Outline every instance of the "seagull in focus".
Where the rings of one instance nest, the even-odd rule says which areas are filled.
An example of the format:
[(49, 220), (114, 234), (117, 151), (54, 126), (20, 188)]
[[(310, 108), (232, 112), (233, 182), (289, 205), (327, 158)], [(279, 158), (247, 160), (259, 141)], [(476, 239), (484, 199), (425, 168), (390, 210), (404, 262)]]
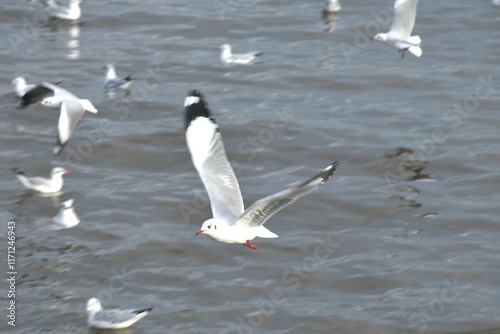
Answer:
[(147, 315), (148, 313), (152, 311), (152, 307), (144, 309), (125, 309), (127, 310), (114, 309), (104, 310), (100, 302), (97, 298), (91, 298), (87, 303), (86, 310), (88, 326), (92, 328), (105, 329), (122, 329), (130, 326)]
[(391, 27), (388, 33), (380, 33), (371, 38), (375, 40), (383, 42), (398, 49), (402, 59), (404, 57), (405, 51), (408, 51), (417, 57), (422, 56), (422, 50), (420, 47), (421, 39), (418, 35), (411, 36), (415, 21), (417, 8), (418, 0), (396, 0), (394, 4), (394, 14)]
[(327, 15), (336, 13), (340, 11), (342, 7), (340, 4), (339, 0), (328, 0), (325, 4), (323, 8), (323, 15)]
[(236, 54), (232, 53), (231, 45), (225, 44), (220, 46), (217, 50), (221, 51), (220, 59), (223, 64), (244, 64), (246, 65), (251, 64), (255, 61), (257, 57), (262, 55), (262, 52), (252, 52), (244, 54)]
[(49, 0), (45, 3), (47, 5), (45, 9), (49, 17), (64, 20), (78, 20), (81, 16), (81, 10), (80, 5), (82, 2), (82, 0), (69, 0), (69, 4), (67, 7), (59, 4), (54, 0)]
[(18, 97), (21, 97), (36, 86), (35, 84), (27, 84), (25, 78), (23, 77), (17, 77), (10, 82), (10, 85), (14, 86), (15, 92)]
[(104, 81), (104, 87), (106, 90), (110, 90), (118, 88), (128, 91), (130, 85), (134, 79), (131, 75), (126, 76), (128, 77), (121, 78), (117, 77), (114, 64), (108, 64), (102, 69), (106, 71), (106, 75)]
[(291, 188), (259, 200), (245, 211), (238, 182), (234, 172), (227, 158), (219, 127), (212, 116), (202, 95), (197, 90), (189, 92), (184, 103), (186, 142), (191, 155), (192, 161), (208, 193), (211, 204), (213, 218), (206, 220), (195, 235), (204, 234), (217, 241), (225, 243), (238, 243), (253, 249), (258, 248), (250, 242), (256, 237), (267, 238), (277, 238), (278, 236), (263, 226), (269, 218), (280, 210), (296, 201), (300, 197), (314, 190), (331, 177), (336, 169), (338, 162), (333, 163), (311, 178)]
[(72, 227), (77, 225), (80, 221), (78, 217), (74, 211), (74, 207), (73, 206), (74, 201), (75, 200), (71, 199), (66, 201), (61, 204), (60, 209), (58, 213), (54, 218), (54, 221), (58, 224), (65, 227)]
[(52, 169), (50, 178), (46, 178), (35, 176), (20, 170), (16, 168), (13, 169), (14, 174), (18, 179), (27, 189), (35, 191), (40, 193), (47, 194), (57, 193), (62, 189), (63, 185), (63, 175), (70, 173), (65, 169), (61, 167), (56, 167)]
[(37, 104), (54, 108), (59, 108), (63, 101), (68, 101), (70, 100), (75, 101), (81, 105), (85, 110), (93, 113), (97, 113), (97, 109), (93, 105), (88, 99), (80, 99), (72, 93), (56, 85), (45, 82), (41, 84), (36, 85), (32, 89), (28, 90), (21, 98), (18, 104), (18, 108), (24, 108), (33, 104)]

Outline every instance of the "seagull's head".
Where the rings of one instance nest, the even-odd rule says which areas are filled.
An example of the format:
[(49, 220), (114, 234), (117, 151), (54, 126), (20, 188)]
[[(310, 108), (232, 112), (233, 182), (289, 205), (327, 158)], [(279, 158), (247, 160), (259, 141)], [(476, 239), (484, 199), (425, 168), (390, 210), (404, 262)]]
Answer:
[(218, 50), (222, 52), (229, 52), (230, 54), (231, 50), (231, 45), (227, 44), (224, 44), (220, 46), (217, 50)]
[(85, 314), (90, 314), (90, 313), (98, 311), (102, 309), (102, 306), (100, 302), (97, 298), (92, 298), (87, 301)]
[(51, 175), (54, 176), (61, 176), (70, 173), (70, 172), (62, 167), (56, 167), (52, 169)]
[(202, 234), (206, 234), (209, 236), (210, 236), (217, 233), (217, 231), (218, 225), (216, 220), (214, 219), (209, 219), (203, 223), (201, 227), (196, 233), (196, 235)]
[(18, 77), (14, 79), (10, 82), (11, 87), (12, 86), (16, 86), (19, 85), (26, 84), (26, 82), (24, 78), (22, 77)]
[(384, 42), (387, 41), (388, 35), (387, 37), (387, 33), (380, 33), (376, 35), (372, 37), (371, 36), (371, 40), (375, 40)]

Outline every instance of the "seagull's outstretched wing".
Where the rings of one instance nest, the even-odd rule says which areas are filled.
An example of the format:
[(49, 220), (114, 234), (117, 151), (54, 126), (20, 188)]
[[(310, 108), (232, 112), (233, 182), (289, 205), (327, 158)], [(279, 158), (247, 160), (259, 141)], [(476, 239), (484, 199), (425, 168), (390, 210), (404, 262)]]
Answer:
[(229, 222), (233, 221), (244, 212), (243, 202), (238, 182), (234, 172), (227, 158), (221, 134), (217, 125), (200, 93), (194, 90), (189, 93), (185, 100), (185, 117), (186, 139), (188, 148), (191, 154), (192, 161), (208, 193), (210, 199), (213, 217), (222, 219)]
[(338, 165), (338, 161), (335, 161), (312, 178), (294, 187), (264, 198), (257, 201), (251, 206), (234, 222), (232, 226), (251, 227), (257, 227), (262, 225), (273, 215), (285, 207), (296, 201), (300, 197), (314, 190), (331, 177), (335, 171)]
[(410, 37), (414, 26), (416, 15), (418, 0), (396, 0), (394, 4), (394, 14), (391, 27), (389, 32), (389, 36), (394, 39), (405, 41)]
[(56, 155), (60, 153), (65, 146), (71, 136), (78, 121), (81, 118), (85, 111), (81, 105), (76, 101), (68, 100), (61, 103), (60, 115), (58, 125), (58, 139), (53, 153)]

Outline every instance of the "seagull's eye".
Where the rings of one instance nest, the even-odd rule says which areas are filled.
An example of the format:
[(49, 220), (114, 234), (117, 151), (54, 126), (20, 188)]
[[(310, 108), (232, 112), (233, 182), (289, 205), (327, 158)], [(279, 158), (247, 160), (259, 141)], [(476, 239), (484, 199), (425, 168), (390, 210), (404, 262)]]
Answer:
[(216, 225), (214, 225), (214, 229), (216, 229)]
[(211, 229), (211, 225), (208, 225), (208, 229)]

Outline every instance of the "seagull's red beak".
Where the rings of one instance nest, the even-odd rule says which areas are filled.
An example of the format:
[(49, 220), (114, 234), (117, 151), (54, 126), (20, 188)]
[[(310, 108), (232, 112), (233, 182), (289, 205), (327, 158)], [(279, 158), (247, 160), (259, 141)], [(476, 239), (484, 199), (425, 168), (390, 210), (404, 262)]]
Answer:
[(196, 236), (197, 235), (204, 233), (205, 231), (201, 229), (200, 229), (196, 232)]
[(85, 313), (85, 315), (88, 315), (90, 312), (90, 310), (86, 310)]
[(38, 102), (37, 105), (38, 106), (42, 106), (42, 102)]
[(68, 174), (71, 172), (67, 170), (66, 169), (63, 173), (63, 175)]

